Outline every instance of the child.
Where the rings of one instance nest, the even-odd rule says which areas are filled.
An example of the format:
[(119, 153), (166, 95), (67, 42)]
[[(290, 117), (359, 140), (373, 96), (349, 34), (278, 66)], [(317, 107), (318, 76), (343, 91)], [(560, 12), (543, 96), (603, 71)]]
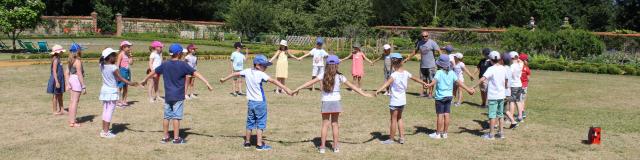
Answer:
[(235, 72), (219, 80), (223, 83), (232, 77), (241, 76), (245, 78), (248, 104), (247, 120), (245, 136), (245, 140), (243, 144), (245, 148), (251, 147), (250, 138), (253, 130), (256, 129), (257, 140), (256, 145), (256, 150), (260, 151), (273, 149), (262, 141), (262, 136), (263, 132), (266, 128), (267, 118), (267, 105), (262, 82), (270, 82), (283, 89), (288, 94), (292, 93), (290, 89), (280, 83), (280, 82), (269, 77), (265, 72), (268, 66), (272, 65), (272, 63), (267, 61), (267, 58), (261, 54), (255, 56), (253, 61), (254, 67), (249, 69), (245, 69), (239, 72)]
[[(234, 46), (236, 50), (231, 54), (231, 59), (232, 73), (239, 72), (243, 70), (244, 68), (244, 62), (247, 58), (241, 51), (244, 47), (244, 45), (240, 42), (235, 42)], [(233, 82), (232, 87), (233, 85), (232, 91), (230, 94), (234, 96), (243, 95), (245, 95), (244, 94), (240, 92), (241, 88), (242, 82), (239, 78), (241, 78), (241, 76), (236, 76), (234, 77), (233, 78)], [(245, 50), (246, 54), (249, 54), (248, 50), (249, 49)]]
[[(484, 57), (478, 63), (476, 72), (478, 73), (478, 78), (482, 78), (487, 69), (492, 66), (492, 64), (490, 60), (489, 55), (491, 51), (492, 50), (488, 48), (484, 48), (482, 51), (482, 53)], [(485, 108), (488, 106), (486, 105), (487, 99), (487, 84), (483, 82), (480, 86), (481, 97), (482, 101), (481, 107)]]
[(492, 66), (488, 68), (479, 81), (479, 83), (474, 86), (474, 88), (484, 83), (488, 84), (487, 85), (488, 113), (488, 117), (490, 122), (490, 129), (489, 133), (482, 135), (482, 138), (489, 140), (494, 140), (494, 135), (491, 134), (494, 132), (494, 127), (498, 122), (499, 126), (499, 130), (495, 137), (500, 138), (504, 138), (503, 132), (503, 122), (504, 114), (503, 116), (505, 94), (507, 83), (506, 84), (507, 76), (507, 70), (502, 64), (500, 53), (496, 51), (492, 51), (488, 56), (492, 64)]
[(101, 89), (99, 99), (103, 104), (103, 108), (102, 119), (103, 121), (102, 130), (99, 135), (104, 138), (114, 138), (116, 135), (109, 130), (113, 112), (116, 106), (116, 104), (119, 98), (118, 91), (117, 81), (121, 81), (128, 85), (137, 86), (137, 83), (128, 81), (128, 80), (121, 76), (116, 64), (116, 54), (119, 50), (114, 50), (110, 48), (105, 48), (102, 52), (100, 60), (100, 70), (102, 74), (103, 83)]
[(510, 67), (510, 74), (508, 75), (510, 78), (509, 82), (510, 84), (511, 96), (508, 100), (509, 104), (509, 107), (506, 113), (511, 122), (510, 128), (514, 128), (517, 127), (522, 117), (518, 117), (518, 119), (514, 119), (514, 111), (517, 106), (520, 111), (522, 104), (522, 99), (521, 97), (523, 93), (522, 86), (521, 76), (522, 76), (523, 63), (518, 57), (518, 53), (513, 51), (508, 53), (512, 60)]
[[(391, 59), (389, 56), (391, 52), (391, 45), (387, 44), (386, 44), (384, 45), (383, 46), (383, 55), (375, 60), (373, 62), (371, 65), (376, 62), (384, 58), (384, 63), (383, 72), (385, 81), (386, 81), (390, 78), (389, 77), (393, 71), (391, 68)], [(389, 95), (389, 89), (387, 86), (385, 94), (384, 92), (384, 95)]]
[(69, 47), (70, 54), (68, 60), (68, 67), (67, 72), (68, 70), (67, 83), (67, 90), (70, 90), (71, 98), (70, 98), (69, 115), (68, 121), (70, 127), (80, 127), (76, 120), (76, 116), (78, 104), (80, 99), (80, 94), (86, 94), (86, 87), (84, 81), (84, 72), (83, 65), (80, 58), (82, 53), (81, 54), (81, 49), (80, 45), (74, 43)]
[[(131, 73), (129, 67), (129, 66), (133, 64), (133, 59), (131, 56), (131, 49), (132, 43), (128, 41), (122, 41), (120, 44), (120, 49), (119, 53), (117, 57), (116, 64), (118, 65), (120, 73), (121, 76), (129, 81), (131, 80)], [(118, 81), (118, 87), (120, 91), (121, 95), (120, 101), (115, 105), (121, 107), (126, 107), (129, 105), (127, 100), (128, 90), (128, 85), (122, 81)]]
[(376, 91), (376, 94), (384, 92), (389, 88), (390, 92), (390, 102), (389, 106), (390, 116), (390, 137), (388, 140), (381, 142), (384, 144), (392, 144), (395, 138), (396, 130), (398, 130), (400, 134), (400, 139), (397, 141), (401, 144), (404, 144), (405, 140), (404, 133), (404, 124), (402, 118), (402, 114), (406, 104), (406, 92), (408, 85), (408, 79), (410, 79), (425, 86), (428, 84), (417, 78), (411, 76), (413, 75), (403, 68), (402, 59), (404, 58), (398, 53), (391, 53), (388, 57), (390, 56), (391, 66), (394, 71), (381, 87)]
[(180, 122), (183, 118), (185, 83), (185, 78), (187, 75), (191, 75), (200, 79), (205, 83), (211, 92), (212, 88), (206, 79), (185, 62), (180, 60), (181, 58), (183, 49), (180, 44), (174, 43), (169, 48), (171, 59), (163, 63), (145, 77), (141, 82), (144, 84), (150, 77), (163, 75), (165, 94), (164, 111), (163, 130), (164, 136), (161, 140), (161, 143), (167, 143), (171, 140), (168, 133), (169, 123), (173, 122), (173, 144), (182, 144), (187, 142), (183, 138), (179, 137), (179, 132)]
[(60, 60), (61, 54), (66, 51), (61, 46), (56, 44), (52, 48), (52, 52), (50, 52), (51, 58), (51, 62), (50, 77), (48, 81), (47, 88), (47, 93), (53, 94), (52, 101), (52, 107), (53, 115), (63, 115), (65, 111), (64, 112), (63, 105), (63, 94), (65, 91), (65, 74), (62, 64)]
[(437, 115), (436, 126), (436, 132), (429, 134), (429, 137), (434, 139), (447, 138), (448, 136), (448, 130), (450, 119), (450, 106), (453, 98), (453, 94), (454, 84), (466, 90), (469, 94), (473, 94), (475, 92), (473, 88), (468, 88), (460, 79), (459, 81), (457, 74), (450, 68), (451, 66), (449, 56), (445, 54), (441, 54), (435, 64), (440, 68), (436, 73), (434, 79), (428, 86), (435, 88), (435, 106)]
[[(298, 60), (301, 60), (310, 55), (314, 56), (313, 57), (313, 59), (312, 66), (313, 64), (312, 73), (312, 78), (310, 79), (316, 79), (317, 76), (323, 73), (325, 69), (324, 58), (328, 56), (329, 54), (322, 48), (324, 41), (320, 36), (316, 40), (316, 47), (314, 48), (306, 54), (298, 58)], [(311, 88), (312, 91), (316, 89), (314, 84)]]
[[(197, 70), (197, 62), (196, 51), (197, 47), (193, 44), (189, 44), (191, 45), (187, 46), (187, 54), (185, 57), (185, 62), (191, 67), (195, 70)], [(197, 98), (196, 94), (194, 92), (194, 79), (192, 76), (188, 75), (187, 74), (186, 81), (185, 99), (188, 99)]]
[(519, 108), (519, 112), (518, 116), (521, 120), (522, 122), (526, 117), (526, 107), (525, 109), (526, 103), (526, 96), (528, 88), (529, 79), (531, 74), (531, 71), (528, 65), (529, 59), (528, 60), (528, 55), (524, 53), (520, 53), (519, 58), (523, 63), (522, 75), (521, 76), (522, 86), (523, 90), (521, 98), (522, 99), (522, 103), (521, 107), (520, 105), (518, 106), (523, 108)]
[[(455, 53), (454, 55), (453, 53), (454, 60), (453, 67), (453, 71), (456, 73), (458, 80), (464, 83), (464, 77), (463, 73), (465, 73), (470, 77), (471, 81), (474, 81), (474, 77), (472, 75), (466, 67), (466, 65), (463, 61), (463, 54), (461, 53)], [(462, 102), (463, 98), (461, 87), (457, 85), (455, 85), (454, 90), (455, 97), (457, 97), (457, 101), (455, 104), (454, 102), (455, 106), (460, 106)]]
[[(149, 67), (147, 71), (147, 75), (148, 74), (154, 70), (159, 66), (160, 66), (163, 60), (162, 55), (163, 44), (161, 42), (157, 41), (153, 41), (151, 44), (150, 48), (151, 54), (150, 52), (149, 63)], [(159, 95), (159, 91), (158, 87), (159, 83), (159, 76), (155, 76), (151, 78), (152, 82), (152, 85), (149, 85), (148, 91), (148, 95), (150, 99), (150, 102), (154, 103), (157, 100), (162, 100), (162, 99)]]
[(371, 65), (373, 62), (369, 60), (366, 56), (364, 52), (362, 52), (360, 48), (361, 48), (360, 44), (356, 42), (352, 47), (353, 47), (353, 52), (349, 53), (351, 54), (340, 61), (343, 61), (347, 59), (352, 58), (353, 62), (352, 63), (352, 74), (353, 80), (358, 88), (362, 88), (361, 81), (361, 80), (364, 75), (364, 71), (363, 67), (364, 67), (363, 63), (363, 59), (368, 61)]
[[(276, 78), (280, 83), (284, 85), (286, 80), (288, 76), (288, 57), (290, 56), (297, 59), (298, 58), (294, 55), (289, 53), (288, 50), (288, 45), (286, 40), (281, 40), (280, 43), (279, 49), (269, 61), (270, 62), (277, 58), (276, 69)], [(283, 93), (283, 89), (279, 88), (274, 91), (277, 93)]]
[(321, 132), (321, 143), (319, 149), (319, 153), (324, 153), (328, 127), (330, 123), (333, 131), (333, 148), (335, 153), (339, 152), (339, 128), (338, 119), (339, 115), (342, 111), (340, 89), (340, 85), (343, 83), (358, 93), (366, 97), (372, 97), (372, 95), (366, 93), (359, 88), (348, 81), (338, 70), (338, 66), (340, 63), (340, 59), (334, 55), (329, 55), (327, 58), (325, 72), (318, 75), (317, 78), (309, 81), (297, 88), (293, 93), (298, 93), (299, 90), (312, 85), (318, 82), (322, 82), (322, 101), (321, 110), (323, 122)]

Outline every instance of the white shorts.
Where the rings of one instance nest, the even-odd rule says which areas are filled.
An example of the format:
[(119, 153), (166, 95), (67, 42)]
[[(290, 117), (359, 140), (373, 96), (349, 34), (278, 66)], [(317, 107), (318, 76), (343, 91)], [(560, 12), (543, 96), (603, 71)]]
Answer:
[(312, 76), (316, 76), (324, 73), (325, 66), (313, 66), (312, 71)]

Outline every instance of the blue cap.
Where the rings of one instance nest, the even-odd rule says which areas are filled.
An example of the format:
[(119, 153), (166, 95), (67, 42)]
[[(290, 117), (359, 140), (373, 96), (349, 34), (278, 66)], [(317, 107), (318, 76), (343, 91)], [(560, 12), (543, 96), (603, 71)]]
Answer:
[(177, 43), (174, 43), (170, 45), (169, 50), (169, 54), (171, 55), (178, 54), (182, 54), (183, 49), (181, 45)]
[(266, 57), (262, 54), (258, 54), (258, 56), (257, 54), (253, 60), (253, 63), (256, 64), (263, 66), (268, 66), (272, 65), (272, 63), (268, 61)]
[(447, 68), (450, 67), (451, 63), (449, 57), (449, 55), (445, 54), (441, 54), (436, 62), (437, 65), (443, 68)]
[(452, 45), (448, 45), (444, 47), (444, 50), (449, 53), (453, 52), (454, 50), (453, 46)]
[(326, 64), (330, 65), (332, 64), (336, 64), (334, 65), (340, 64), (340, 60), (338, 56), (334, 55), (329, 55), (326, 60)]
[(322, 37), (317, 37), (316, 42), (316, 44), (321, 45), (325, 42), (324, 41)]
[(76, 43), (72, 43), (70, 47), (69, 46), (69, 51), (71, 52), (75, 52), (73, 53), (83, 50), (83, 49), (80, 45)]
[(399, 59), (403, 59), (402, 55), (399, 53), (392, 53), (388, 56), (391, 58)]
[(512, 59), (509, 53), (507, 52), (506, 54), (505, 52), (502, 56), (503, 64), (508, 65), (510, 65), (512, 63)]

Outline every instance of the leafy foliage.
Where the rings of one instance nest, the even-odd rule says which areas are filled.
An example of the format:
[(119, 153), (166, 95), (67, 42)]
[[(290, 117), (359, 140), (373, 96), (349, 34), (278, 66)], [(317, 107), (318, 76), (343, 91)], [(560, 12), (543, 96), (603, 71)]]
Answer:
[(268, 3), (260, 1), (256, 2), (249, 0), (234, 0), (231, 4), (228, 12), (224, 15), (227, 26), (239, 32), (243, 35), (248, 37), (250, 40), (254, 40), (260, 33), (264, 33), (269, 32), (273, 30), (275, 25), (274, 21), (275, 19), (273, 8)]
[(16, 48), (15, 42), (23, 30), (34, 28), (41, 21), (40, 17), (45, 7), (44, 3), (38, 0), (0, 0), (0, 19), (0, 31), (4, 33), (13, 40), (13, 50), (17, 49)]

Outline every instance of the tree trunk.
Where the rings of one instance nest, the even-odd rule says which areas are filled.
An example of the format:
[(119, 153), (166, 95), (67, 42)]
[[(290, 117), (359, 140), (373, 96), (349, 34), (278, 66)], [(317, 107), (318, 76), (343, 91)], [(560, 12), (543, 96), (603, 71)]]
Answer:
[(16, 39), (17, 41), (16, 35), (16, 31), (14, 31), (16, 30), (12, 31), (12, 35), (8, 38), (11, 38), (13, 43), (13, 51), (14, 53), (17, 52), (16, 47)]

